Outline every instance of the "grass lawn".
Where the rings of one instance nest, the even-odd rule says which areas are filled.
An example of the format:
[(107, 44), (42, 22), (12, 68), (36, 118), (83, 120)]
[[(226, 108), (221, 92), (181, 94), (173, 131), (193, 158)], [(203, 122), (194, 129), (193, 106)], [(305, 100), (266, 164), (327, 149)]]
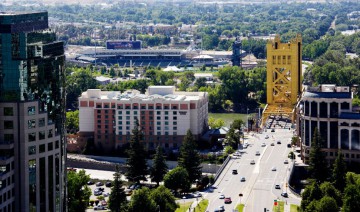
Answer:
[(195, 212), (205, 212), (208, 206), (209, 202), (207, 199), (203, 199), (197, 206), (194, 211)]
[(215, 119), (217, 119), (222, 118), (220, 119), (224, 120), (225, 124), (226, 127), (230, 127), (230, 124), (234, 121), (232, 120), (238, 119), (242, 119), (245, 123), (246, 121), (246, 114), (234, 113), (209, 113), (209, 118), (212, 117)]
[(187, 203), (182, 203), (178, 204), (180, 205), (180, 208), (177, 208), (175, 212), (183, 212), (188, 211), (190, 206), (191, 206), (192, 202), (185, 202)]
[(284, 212), (284, 202), (282, 201), (278, 201), (278, 202), (277, 206), (273, 206), (273, 211), (276, 212)]
[(238, 210), (238, 212), (243, 212), (244, 206), (244, 204), (239, 204), (236, 206), (236, 210)]
[(298, 205), (291, 204), (290, 207), (290, 212), (298, 212)]

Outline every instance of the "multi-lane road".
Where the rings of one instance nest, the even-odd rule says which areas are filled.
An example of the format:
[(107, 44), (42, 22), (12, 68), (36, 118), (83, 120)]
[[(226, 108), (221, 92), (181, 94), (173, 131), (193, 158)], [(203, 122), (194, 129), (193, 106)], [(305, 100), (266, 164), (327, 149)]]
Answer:
[[(286, 201), (287, 204), (300, 204), (300, 199), (291, 193), (287, 187), (287, 179), (289, 175), (289, 171), (292, 165), (291, 160), (287, 159), (288, 154), (292, 149), (287, 146), (291, 141), (292, 130), (277, 128), (274, 133), (269, 130), (260, 134), (249, 135), (247, 141), (250, 146), (246, 149), (241, 150), (241, 156), (236, 158), (232, 158), (214, 185), (217, 188), (210, 192), (205, 192), (205, 198), (209, 200), (209, 204), (208, 211), (213, 211), (224, 205), (225, 211), (233, 211), (237, 205), (241, 203), (245, 205), (244, 211), (249, 212), (257, 212), (267, 210), (272, 211), (273, 204), (275, 199)], [(221, 194), (232, 199), (232, 203), (228, 204), (224, 204), (224, 199), (219, 198)], [(281, 192), (287, 192), (290, 197), (286, 198), (281, 196)], [(276, 183), (280, 185), (280, 189), (275, 188)], [(233, 174), (232, 170), (237, 170), (238, 174)], [(241, 182), (241, 177), (245, 177), (245, 182)], [(283, 164), (286, 159), (290, 162), (287, 164)], [(260, 151), (260, 155), (256, 156), (256, 151)], [(249, 164), (254, 159), (255, 164)], [(265, 139), (266, 135), (268, 135), (269, 139)], [(276, 143), (280, 140), (281, 144)], [(272, 170), (275, 166), (276, 171)], [(261, 145), (265, 142), (265, 146)], [(274, 142), (274, 146), (270, 145)], [(241, 198), (239, 194), (243, 194)]]

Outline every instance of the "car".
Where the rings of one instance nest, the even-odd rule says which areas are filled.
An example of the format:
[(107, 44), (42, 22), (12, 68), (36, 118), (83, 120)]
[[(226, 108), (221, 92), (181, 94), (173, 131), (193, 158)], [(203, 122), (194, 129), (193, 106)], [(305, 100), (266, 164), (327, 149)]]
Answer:
[(243, 146), (243, 147), (245, 150), (248, 146), (249, 145), (245, 143)]
[(215, 209), (214, 212), (224, 212), (225, 210), (224, 206), (219, 206), (219, 208)]
[(245, 177), (241, 177), (240, 181), (243, 182), (247, 181), (246, 180)]
[(195, 192), (194, 195), (194, 197), (202, 197), (202, 194), (199, 192)]
[(103, 194), (104, 197), (108, 197), (110, 194), (107, 192)]
[(271, 132), (275, 132), (275, 131), (274, 127), (272, 130), (271, 128)]
[(90, 180), (90, 181), (87, 182), (87, 185), (93, 185), (94, 183), (94, 182)]
[(255, 160), (251, 160), (250, 164), (253, 165), (255, 164)]
[(93, 190), (95, 191), (93, 192), (95, 196), (99, 196), (102, 195), (103, 191), (101, 189), (97, 188)]
[(286, 197), (288, 197), (288, 193), (287, 192), (283, 192), (282, 191), (281, 196)]
[(268, 139), (270, 137), (267, 135), (266, 134), (265, 139)]
[(237, 174), (238, 174), (237, 170), (233, 169), (235, 170), (232, 170), (232, 174), (236, 175)]
[(224, 200), (225, 205), (226, 204), (230, 204), (232, 202), (231, 197), (226, 197)]
[(96, 183), (96, 186), (99, 187), (105, 185), (103, 183), (99, 181), (99, 182)]
[(97, 210), (106, 210), (106, 207), (102, 205), (101, 206), (100, 204), (96, 206), (92, 209)]
[(257, 150), (255, 155), (257, 156), (260, 156), (260, 152), (258, 151)]
[(105, 183), (106, 188), (107, 187), (112, 187), (112, 182), (108, 181)]
[(279, 184), (276, 184), (275, 187), (275, 189), (281, 189)]
[(224, 199), (225, 197), (224, 193), (223, 195), (222, 193), (219, 197), (219, 199)]
[(291, 148), (291, 144), (287, 144), (287, 147), (290, 148)]
[(274, 143), (271, 143), (271, 146), (274, 146)]
[(277, 144), (281, 144), (281, 141), (277, 141)]
[(288, 160), (286, 158), (284, 161), (284, 164), (288, 164)]
[(265, 147), (266, 145), (267, 144), (263, 143), (262, 142), (261, 147)]
[(271, 171), (276, 171), (276, 167), (272, 167)]

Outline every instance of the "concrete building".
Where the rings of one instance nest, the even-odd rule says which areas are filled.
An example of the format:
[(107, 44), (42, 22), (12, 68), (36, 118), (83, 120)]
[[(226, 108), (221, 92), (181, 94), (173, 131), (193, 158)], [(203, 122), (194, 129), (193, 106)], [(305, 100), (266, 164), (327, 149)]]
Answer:
[(137, 119), (144, 135), (144, 144), (149, 149), (154, 149), (160, 144), (165, 150), (177, 149), (181, 144), (186, 133), (189, 128), (195, 137), (200, 137), (207, 127), (208, 113), (208, 94), (205, 92), (176, 92), (174, 86), (150, 86), (145, 94), (140, 94), (140, 92), (135, 90), (126, 91), (123, 93), (116, 91), (102, 91), (98, 89), (90, 89), (80, 95), (79, 102), (79, 139), (84, 139), (93, 138), (95, 145), (103, 150), (108, 151), (118, 148), (130, 141), (130, 136), (134, 127), (135, 120)]
[(352, 99), (352, 93), (349, 87), (345, 86), (325, 85), (320, 85), (319, 87), (313, 88), (307, 88), (303, 94), (297, 108), (298, 114), (298, 129), (301, 140), (301, 152), (303, 160), (308, 161), (309, 154), (311, 146), (311, 142), (315, 128), (317, 128), (323, 140), (323, 149), (326, 153), (327, 160), (334, 161), (337, 155), (338, 150), (341, 149), (344, 156), (345, 160), (360, 162), (360, 114), (356, 112), (353, 112)]
[(64, 171), (66, 158), (64, 129), (65, 113), (65, 84), (64, 51), (63, 42), (56, 41), (56, 36), (48, 27), (48, 12), (27, 13), (23, 12), (1, 12), (0, 17), (0, 211), (32, 211), (36, 212), (45, 211), (66, 211), (65, 203), (66, 199), (65, 175)]

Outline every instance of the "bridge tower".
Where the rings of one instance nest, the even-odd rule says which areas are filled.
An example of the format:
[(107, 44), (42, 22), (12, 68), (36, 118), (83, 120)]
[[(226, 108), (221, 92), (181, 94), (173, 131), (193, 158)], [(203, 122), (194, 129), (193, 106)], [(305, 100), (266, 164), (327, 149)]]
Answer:
[(279, 35), (276, 35), (274, 39), (268, 41), (267, 46), (267, 104), (264, 110), (262, 120), (262, 127), (270, 115), (288, 116), (294, 123), (295, 115), (295, 111), (294, 107), (296, 104), (302, 90), (302, 39), (300, 33), (288, 43), (281, 43)]

